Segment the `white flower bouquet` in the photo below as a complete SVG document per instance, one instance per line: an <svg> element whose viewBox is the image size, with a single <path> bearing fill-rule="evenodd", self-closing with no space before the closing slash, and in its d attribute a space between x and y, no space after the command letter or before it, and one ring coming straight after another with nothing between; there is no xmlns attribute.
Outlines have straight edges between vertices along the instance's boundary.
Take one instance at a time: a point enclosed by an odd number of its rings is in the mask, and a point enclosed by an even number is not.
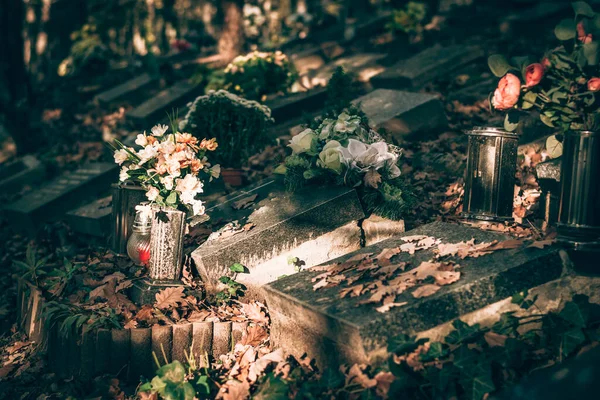
<svg viewBox="0 0 600 400"><path fill-rule="evenodd" d="M286 184L290 190L295 190L309 183L338 184L357 188L368 211L377 213L392 219L400 218L411 199L409 193L405 191L402 181L399 179L401 172L398 166L401 150L396 146L390 145L375 131L370 129L364 118L360 115L343 112L335 119L324 119L316 129L308 128L292 138L289 145L293 153L275 171L285 175Z"/></svg>
<svg viewBox="0 0 600 400"><path fill-rule="evenodd" d="M218 145L215 139L204 139L200 140L188 133L180 133L174 128L174 133L167 134L169 127L165 125L158 125L152 128L150 136L145 133L138 135L135 144L139 146L137 150L116 140L114 155L115 162L121 166L120 181L132 180L146 189L146 196L150 202L162 206L178 209L184 207L193 216L204 214L204 206L202 201L197 199L197 195L203 192L203 181L200 177L202 173L209 181L220 176L220 165L211 166L206 155L209 151L214 151Z"/></svg>

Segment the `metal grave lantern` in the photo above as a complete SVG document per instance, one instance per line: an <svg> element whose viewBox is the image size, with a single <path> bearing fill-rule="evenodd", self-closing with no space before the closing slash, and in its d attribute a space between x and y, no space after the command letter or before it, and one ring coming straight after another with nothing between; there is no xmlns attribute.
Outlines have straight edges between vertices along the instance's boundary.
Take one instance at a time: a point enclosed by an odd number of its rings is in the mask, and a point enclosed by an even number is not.
<svg viewBox="0 0 600 400"><path fill-rule="evenodd" d="M512 216L515 178L517 159L518 135L499 128L487 127L477 127L468 132L468 156L465 183L465 191L462 216L467 219L500 222L513 220Z"/></svg>
<svg viewBox="0 0 600 400"><path fill-rule="evenodd" d="M557 227L557 240L577 250L600 250L600 132L584 131L567 131L564 136L562 162L559 220Z"/></svg>
<svg viewBox="0 0 600 400"><path fill-rule="evenodd" d="M112 215L113 221L112 250L119 255L127 255L127 243L131 234L136 213L135 207L146 200L145 191L142 187L128 183L112 184Z"/></svg>

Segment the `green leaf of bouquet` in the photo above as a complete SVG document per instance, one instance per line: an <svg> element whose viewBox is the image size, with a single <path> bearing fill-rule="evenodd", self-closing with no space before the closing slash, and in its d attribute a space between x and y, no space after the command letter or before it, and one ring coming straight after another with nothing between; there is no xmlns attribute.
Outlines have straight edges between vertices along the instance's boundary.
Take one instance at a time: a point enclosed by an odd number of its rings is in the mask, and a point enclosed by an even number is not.
<svg viewBox="0 0 600 400"><path fill-rule="evenodd" d="M165 201L168 204L174 205L177 201L177 192L173 191L168 195L168 196Z"/></svg>
<svg viewBox="0 0 600 400"><path fill-rule="evenodd" d="M563 152L563 144L557 139L556 135L553 135L547 138L545 146L549 156L553 159L561 156Z"/></svg>
<svg viewBox="0 0 600 400"><path fill-rule="evenodd" d="M523 96L523 103L522 108L525 109L529 109L533 107L537 98L537 94L535 92L529 91Z"/></svg>
<svg viewBox="0 0 600 400"><path fill-rule="evenodd" d="M550 127L554 128L555 126L552 121L551 118L546 115L542 114L540 116L540 120L546 125Z"/></svg>
<svg viewBox="0 0 600 400"><path fill-rule="evenodd" d="M488 57L488 65L491 71L495 76L499 77L503 77L512 68L507 59L503 55L495 54Z"/></svg>
<svg viewBox="0 0 600 400"><path fill-rule="evenodd" d="M590 5L585 2L581 1L576 1L578 2L573 2L572 5L574 12L578 15L586 16L587 17L592 18L596 15Z"/></svg>
<svg viewBox="0 0 600 400"><path fill-rule="evenodd" d="M281 164L277 166L273 171L274 174L285 175L287 172L287 167L283 164Z"/></svg>
<svg viewBox="0 0 600 400"><path fill-rule="evenodd" d="M559 40L564 41L570 40L576 38L576 25L573 19L563 19L555 28L555 35Z"/></svg>
<svg viewBox="0 0 600 400"><path fill-rule="evenodd" d="M505 117L504 124L504 129L507 131L511 132L515 131L518 127L519 124L518 121L516 122L511 121L510 117L510 113L507 113Z"/></svg>
<svg viewBox="0 0 600 400"><path fill-rule="evenodd" d="M588 65L593 66L597 66L600 61L600 47L598 42L590 42L592 43L587 43L583 45L583 53L587 61Z"/></svg>
<svg viewBox="0 0 600 400"><path fill-rule="evenodd" d="M248 273L249 271L245 266L239 263L235 263L229 267L232 272L239 273Z"/></svg>

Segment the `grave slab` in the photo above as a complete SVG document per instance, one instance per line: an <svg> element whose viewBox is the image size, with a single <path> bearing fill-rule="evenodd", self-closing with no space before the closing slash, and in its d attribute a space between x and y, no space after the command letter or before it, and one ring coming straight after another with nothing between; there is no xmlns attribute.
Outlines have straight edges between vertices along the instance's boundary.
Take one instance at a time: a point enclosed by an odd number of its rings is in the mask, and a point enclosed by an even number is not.
<svg viewBox="0 0 600 400"><path fill-rule="evenodd" d="M110 234L111 230L112 202L112 196L108 196L94 201L81 207L77 208L66 213L65 218L67 222L71 227L74 232L97 237L106 237Z"/></svg>
<svg viewBox="0 0 600 400"><path fill-rule="evenodd" d="M33 185L43 181L46 177L46 166L33 156L27 155L2 167L0 170L0 193L10 193L18 191L25 185Z"/></svg>
<svg viewBox="0 0 600 400"><path fill-rule="evenodd" d="M311 79L311 83L325 85L329 80L337 68L341 66L347 73L357 75L360 82L368 82L370 78L383 72L385 68L381 63L388 55L377 53L360 53L356 54L340 58L325 65L321 68L316 73Z"/></svg>
<svg viewBox="0 0 600 400"><path fill-rule="evenodd" d="M360 247L361 232L358 223L365 216L355 190L342 187L325 188L319 187L307 188L294 193L287 192L279 180L271 179L224 199L222 204L208 209L207 213L213 220L238 221L240 227L235 235L228 231L214 232L209 239L192 253L192 257L209 291L216 291L220 276L230 275L229 267L235 263L241 263L249 269L250 274L240 274L235 278L248 286L250 291L257 291L260 286L281 276L295 273L295 267L287 263L288 257L297 257L305 262L308 267L356 250ZM235 210L240 205L247 208ZM244 231L243 226L252 228ZM252 202L246 201L253 198Z"/></svg>
<svg viewBox="0 0 600 400"><path fill-rule="evenodd" d="M407 135L413 135L426 132L430 133L436 133L447 127L448 123L443 105L439 98L430 94L418 93L387 89L378 89L353 101L354 105L359 105L368 117L372 127L385 129L394 136L401 137Z"/></svg>
<svg viewBox="0 0 600 400"><path fill-rule="evenodd" d="M460 266L460 279L452 284L443 286L430 297L414 298L410 288L394 298L395 303L406 303L382 313L375 310L379 305L359 304L370 297L370 293L354 297L340 298L340 291L348 287L346 283L313 291L312 278L324 272L309 268L297 274L277 280L266 286L264 290L272 321L271 337L275 344L293 355L300 356L305 352L320 364L332 368L342 363L367 363L376 364L387 358L386 347L389 338L403 333L411 335L427 330L506 298L517 292L534 287L559 278L564 269L561 251L555 247L528 248L522 247L509 250L499 250L477 258L454 259ZM406 242L401 238L417 235L431 236L446 244L476 239L476 243L507 240L507 236L492 232L488 232L465 226L440 222L435 222L332 261L328 264L345 261L357 254L366 253L378 254L384 249L396 248ZM413 256L404 251L393 258L393 263L407 262L409 270L435 257L435 245L429 249L416 251Z"/></svg>
<svg viewBox="0 0 600 400"><path fill-rule="evenodd" d="M94 97L94 102L101 106L108 106L124 99L136 92L140 91L158 81L158 76L145 73L138 76L101 93Z"/></svg>
<svg viewBox="0 0 600 400"><path fill-rule="evenodd" d="M470 63L474 62L483 57L485 53L482 48L475 46L454 45L447 47L442 47L437 45L419 53L412 57L398 62L381 73L372 77L370 81L374 87L379 88L402 89L418 89L428 82L442 77L448 73Z"/></svg>
<svg viewBox="0 0 600 400"><path fill-rule="evenodd" d="M203 94L204 87L192 84L187 81L181 81L176 83L172 86L160 92L134 109L127 113L127 119L133 123L135 127L142 128L149 127L158 121L162 121L166 117L167 113L171 113L172 109L184 106L198 96Z"/></svg>
<svg viewBox="0 0 600 400"><path fill-rule="evenodd" d="M4 211L5 218L16 230L34 234L42 222L60 218L67 211L75 207L105 194L109 188L111 183L117 179L118 171L118 165L114 163L89 163L75 170L65 173L31 193L6 207Z"/></svg>
<svg viewBox="0 0 600 400"><path fill-rule="evenodd" d="M306 113L317 110L323 107L327 97L327 93L326 88L317 87L305 92L294 93L284 96L279 96L265 102L265 103L271 110L271 115L275 120L276 124L284 123L286 120L299 117Z"/></svg>

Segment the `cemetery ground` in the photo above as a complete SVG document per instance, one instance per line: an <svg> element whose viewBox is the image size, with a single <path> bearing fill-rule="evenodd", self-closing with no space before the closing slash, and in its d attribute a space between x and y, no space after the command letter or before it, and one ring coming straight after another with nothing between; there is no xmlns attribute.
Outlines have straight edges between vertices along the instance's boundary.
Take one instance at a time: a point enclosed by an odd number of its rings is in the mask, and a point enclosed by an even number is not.
<svg viewBox="0 0 600 400"><path fill-rule="evenodd" d="M477 3L439 12L422 40L406 47L386 31L368 26L353 40L322 38L285 51L311 90L284 98L264 98L276 122L269 130L270 144L243 164L245 185L235 187L220 180L207 185L203 198L210 219L191 227L184 240L183 285L167 288L141 303L130 294L146 272L110 250L111 218L118 169L105 142L117 139L127 143L177 108L180 117L203 91L186 79L195 67L174 58L156 74L130 67L105 78L60 80L45 88L40 98L41 118L33 124L44 144L37 153L18 158L13 142L5 138L0 156L2 164L15 166L1 170L0 268L0 399L72 398L77 399L157 399L158 395L138 389L163 385L182 399L191 398L183 376L192 377L197 395L229 399L258 398L568 398L569 389L590 390L596 385L600 316L597 276L581 273L575 259L553 242L557 232L546 223L542 188L557 184L545 138L552 133L530 120L521 131L512 223L461 224L467 149L466 129L503 124L503 116L489 110L488 95L497 85L484 60L493 53L544 52L551 38L538 33L542 26L552 26L559 18L555 8L517 2L503 8ZM288 192L274 172L289 153L288 141L304 129L298 126L321 114L332 91L316 85L324 82L342 65L354 82L348 94L387 141L402 148L400 171L415 200L399 222L366 215L355 190L344 187Z"/></svg>

